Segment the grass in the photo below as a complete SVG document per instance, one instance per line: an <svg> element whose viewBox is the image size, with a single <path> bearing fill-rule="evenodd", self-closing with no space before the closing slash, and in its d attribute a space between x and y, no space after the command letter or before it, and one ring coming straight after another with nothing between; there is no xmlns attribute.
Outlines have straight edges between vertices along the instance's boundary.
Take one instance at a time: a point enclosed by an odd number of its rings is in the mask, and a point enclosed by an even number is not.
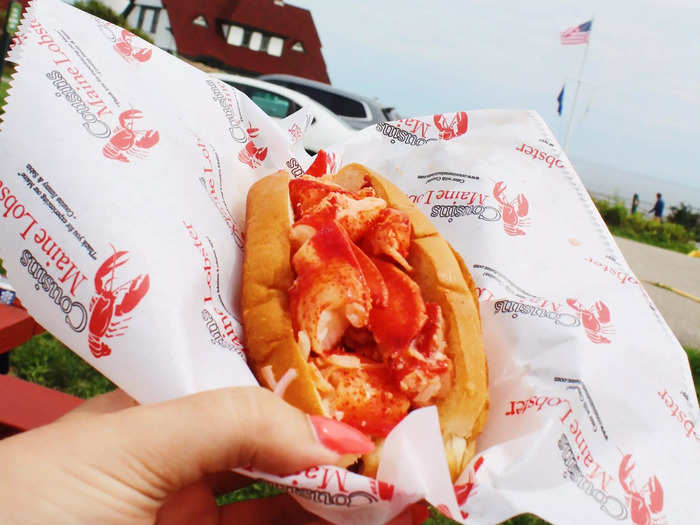
<svg viewBox="0 0 700 525"><path fill-rule="evenodd" d="M657 222L645 217L640 213L629 214L625 205L620 201L611 202L604 200L594 200L595 204L611 233L618 236L686 254L695 249L694 235L681 224L668 221L662 222Z"/></svg>
<svg viewBox="0 0 700 525"><path fill-rule="evenodd" d="M700 349L688 348L687 346L685 349L688 356L691 371L695 386L696 394L699 404L700 402Z"/></svg>
<svg viewBox="0 0 700 525"><path fill-rule="evenodd" d="M7 92L10 86L10 73L12 72L7 69L12 69L10 64L6 64L3 74L0 78L0 116L4 111L4 100L7 94Z"/></svg>
<svg viewBox="0 0 700 525"><path fill-rule="evenodd" d="M10 372L25 380L58 390L83 398L88 398L115 389L114 385L91 366L48 333L43 333L33 338L23 345L13 350L10 355Z"/></svg>
<svg viewBox="0 0 700 525"><path fill-rule="evenodd" d="M674 241L655 238L656 237L643 233L637 232L628 228L612 226L608 225L609 230L613 235L648 244L684 254L688 254L695 249L695 243L688 241L689 242Z"/></svg>

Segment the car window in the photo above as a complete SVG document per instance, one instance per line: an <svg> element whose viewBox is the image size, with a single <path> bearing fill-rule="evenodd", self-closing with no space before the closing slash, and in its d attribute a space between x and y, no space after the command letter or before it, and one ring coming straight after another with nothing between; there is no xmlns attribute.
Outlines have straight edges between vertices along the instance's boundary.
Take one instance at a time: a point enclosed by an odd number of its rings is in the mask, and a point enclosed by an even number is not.
<svg viewBox="0 0 700 525"><path fill-rule="evenodd" d="M304 94L315 100L337 115L356 118L369 118L364 105L360 102L344 96L332 93L310 86L303 85L292 82L280 80L274 80L274 82Z"/></svg>
<svg viewBox="0 0 700 525"><path fill-rule="evenodd" d="M258 87L232 82L227 82L244 93L259 107L268 115L274 118L284 118L298 110L301 107L293 101L281 95Z"/></svg>
<svg viewBox="0 0 700 525"><path fill-rule="evenodd" d="M395 108L383 108L382 111L385 117L388 121L394 121L399 120L402 118L401 117Z"/></svg>

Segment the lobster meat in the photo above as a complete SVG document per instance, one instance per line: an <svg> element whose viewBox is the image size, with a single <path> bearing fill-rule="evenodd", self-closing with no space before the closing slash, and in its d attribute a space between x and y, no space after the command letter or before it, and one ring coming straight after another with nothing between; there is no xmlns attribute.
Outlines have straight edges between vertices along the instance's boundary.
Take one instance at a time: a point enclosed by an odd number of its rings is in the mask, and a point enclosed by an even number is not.
<svg viewBox="0 0 700 525"><path fill-rule="evenodd" d="M529 226L529 220L524 218L529 212L529 205L525 196L521 193L514 199L509 201L506 197L505 192L507 187L503 181L498 181L494 187L493 192L494 197L499 204L502 216L504 230L508 235L513 236L525 235L525 231L517 226Z"/></svg>
<svg viewBox="0 0 700 525"><path fill-rule="evenodd" d="M412 232L410 220L405 213L391 208L368 187L352 192L330 182L307 176L289 181L289 193L296 220L292 228L292 264L297 277L289 292L290 306L295 331L308 345L308 350L315 356L312 361L332 387L333 410L343 414L343 420L373 435L384 436L411 407L423 406L443 397L451 385L452 362L445 355L445 321L437 303L425 303L418 286L405 271ZM353 394L359 391L367 394L359 397Z"/></svg>
<svg viewBox="0 0 700 525"><path fill-rule="evenodd" d="M126 163L130 162L128 157L143 158L146 156L146 150L151 148L157 144L159 140L159 135L158 131L152 129L144 130L134 130L134 120L142 118L142 112L139 110L131 109L123 112L119 115L119 125L115 128L109 141L103 148L103 153L105 157Z"/></svg>
<svg viewBox="0 0 700 525"><path fill-rule="evenodd" d="M148 274L140 275L115 287L115 270L128 262L127 251L117 251L113 249L115 253L106 259L98 269L94 279L96 294L91 300L89 308L90 312L88 341L91 352L97 359L111 354L111 349L102 339L122 336L127 328L126 322L132 318L122 318L135 308L149 290L150 283Z"/></svg>
<svg viewBox="0 0 700 525"><path fill-rule="evenodd" d="M298 374L283 398L309 413L325 415L355 426L378 443L407 412L428 405L437 405L450 475L454 480L475 453L471 439L481 431L487 410L488 386L476 300L465 265L404 193L379 175L358 164L350 164L334 174L318 178L304 175L294 178L282 170L258 181L248 190L246 232L248 246L243 267L241 308L250 361L264 381L265 368L272 365L277 375L294 368ZM360 472L374 477L382 452L364 454ZM318 173L326 172L328 165L319 161Z"/></svg>

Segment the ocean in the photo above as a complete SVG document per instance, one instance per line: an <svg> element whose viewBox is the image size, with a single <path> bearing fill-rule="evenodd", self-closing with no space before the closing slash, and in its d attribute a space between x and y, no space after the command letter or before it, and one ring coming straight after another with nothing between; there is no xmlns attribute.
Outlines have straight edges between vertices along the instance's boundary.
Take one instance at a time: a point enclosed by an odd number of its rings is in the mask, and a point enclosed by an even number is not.
<svg viewBox="0 0 700 525"><path fill-rule="evenodd" d="M656 192L661 193L665 204L664 217L668 214L672 206L677 206L682 202L691 206L696 212L700 210L700 176L697 185L686 184L663 178L659 176L652 176L631 172L608 166L573 159L572 162L577 173L590 193L597 197L620 198L629 206L635 193L639 193L641 211L647 211L652 208L656 199Z"/></svg>

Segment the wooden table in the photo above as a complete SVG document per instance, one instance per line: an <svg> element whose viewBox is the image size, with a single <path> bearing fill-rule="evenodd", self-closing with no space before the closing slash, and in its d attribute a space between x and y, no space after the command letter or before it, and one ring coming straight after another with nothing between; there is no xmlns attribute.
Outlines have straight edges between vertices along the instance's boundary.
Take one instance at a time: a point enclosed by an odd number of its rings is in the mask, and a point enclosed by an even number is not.
<svg viewBox="0 0 700 525"><path fill-rule="evenodd" d="M12 376L0 374L0 437L37 427L49 423L82 403L81 399L58 391L34 384ZM9 351L31 339L35 335L41 333L45 330L21 307L0 304L0 358L7 357Z"/></svg>

